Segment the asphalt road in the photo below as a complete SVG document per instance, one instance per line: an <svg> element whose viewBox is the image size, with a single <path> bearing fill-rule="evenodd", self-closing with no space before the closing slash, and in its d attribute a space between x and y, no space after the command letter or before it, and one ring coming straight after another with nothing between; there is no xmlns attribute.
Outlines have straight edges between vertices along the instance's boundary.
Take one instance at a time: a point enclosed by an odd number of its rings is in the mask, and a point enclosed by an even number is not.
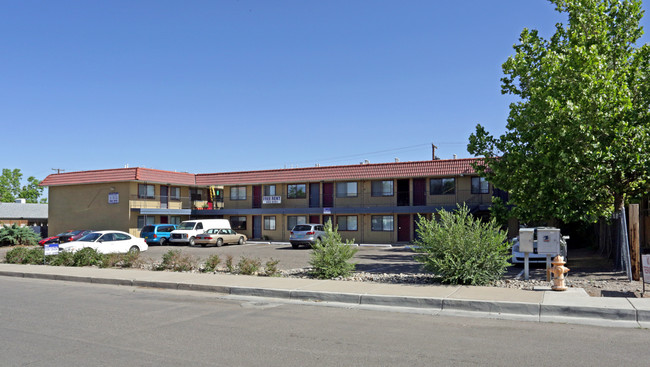
<svg viewBox="0 0 650 367"><path fill-rule="evenodd" d="M563 364L574 366L647 366L650 355L648 330L607 328L575 325L532 323L497 320L435 316L387 311L372 311L348 307L324 307L318 304L294 304L268 299L236 299L201 293L85 284L31 279L4 278L0 283L0 365L7 366L180 366L430 366L434 365L465 366L488 365L510 366Z"/></svg>

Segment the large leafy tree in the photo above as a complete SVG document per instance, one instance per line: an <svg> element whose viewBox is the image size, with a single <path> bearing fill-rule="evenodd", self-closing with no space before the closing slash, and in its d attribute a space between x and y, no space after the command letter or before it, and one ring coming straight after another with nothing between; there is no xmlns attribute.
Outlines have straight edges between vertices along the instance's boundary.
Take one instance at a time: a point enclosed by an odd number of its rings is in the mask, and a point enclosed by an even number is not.
<svg viewBox="0 0 650 367"><path fill-rule="evenodd" d="M621 211L627 198L647 193L649 187L650 149L650 47L635 45L643 33L639 23L643 15L640 0L549 0L557 11L568 15L568 24L557 23L555 32L549 40L542 38L536 30L524 29L511 57L503 64L502 93L519 97L511 106L505 133L496 139L479 124L470 138L468 152L484 158L475 168L499 188L509 191L511 204L515 204L519 217L531 221L555 218L567 221L594 221L599 217Z"/></svg>
<svg viewBox="0 0 650 367"><path fill-rule="evenodd" d="M31 175L27 180L27 184L22 186L21 185L22 174L19 169L8 169L4 168L0 177L0 202L13 202L18 198L23 198L30 203L38 203L39 199L43 192L43 187L39 187L40 181ZM42 202L46 202L45 197L39 201Z"/></svg>

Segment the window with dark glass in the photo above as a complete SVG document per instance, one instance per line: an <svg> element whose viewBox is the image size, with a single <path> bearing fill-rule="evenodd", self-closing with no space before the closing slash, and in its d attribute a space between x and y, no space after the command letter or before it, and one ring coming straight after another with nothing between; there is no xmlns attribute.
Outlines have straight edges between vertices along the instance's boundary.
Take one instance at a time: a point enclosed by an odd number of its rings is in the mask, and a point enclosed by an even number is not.
<svg viewBox="0 0 650 367"><path fill-rule="evenodd" d="M181 190L180 187L171 187L170 190L170 199L173 200L180 200L181 198L181 193L180 195Z"/></svg>
<svg viewBox="0 0 650 367"><path fill-rule="evenodd" d="M246 187L244 186L238 186L234 187L230 187L230 200L246 200Z"/></svg>
<svg viewBox="0 0 650 367"><path fill-rule="evenodd" d="M202 195L203 191L202 189L190 188L190 199L193 201L201 201L202 199Z"/></svg>
<svg viewBox="0 0 650 367"><path fill-rule="evenodd" d="M276 230L276 217L274 216L265 216L264 219L264 230Z"/></svg>
<svg viewBox="0 0 650 367"><path fill-rule="evenodd" d="M357 183L358 182L338 182L340 183L336 183L336 196L340 198L343 197L354 197L358 196Z"/></svg>
<svg viewBox="0 0 650 367"><path fill-rule="evenodd" d="M153 199L155 197L154 186L155 185L149 184L139 184L138 187L138 197L141 198Z"/></svg>
<svg viewBox="0 0 650 367"><path fill-rule="evenodd" d="M489 193L489 184L487 180L483 177L472 177L471 186L471 193L474 194L485 194Z"/></svg>
<svg viewBox="0 0 650 367"><path fill-rule="evenodd" d="M230 221L232 229L237 230L246 230L247 221L247 217L245 216L232 216L234 217L230 217Z"/></svg>
<svg viewBox="0 0 650 367"><path fill-rule="evenodd" d="M287 198L292 199L297 199L306 198L306 184L288 184L287 187Z"/></svg>
<svg viewBox="0 0 650 367"><path fill-rule="evenodd" d="M374 214L371 218L371 231L393 231L394 228L393 223L394 219L392 215L380 215L374 216Z"/></svg>
<svg viewBox="0 0 650 367"><path fill-rule="evenodd" d="M302 224L306 224L307 222L307 217L305 216L288 216L287 219L287 230L291 230L297 225Z"/></svg>
<svg viewBox="0 0 650 367"><path fill-rule="evenodd" d="M430 195L440 195L455 194L455 178L438 178L430 180Z"/></svg>
<svg viewBox="0 0 650 367"><path fill-rule="evenodd" d="M373 181L371 185L371 195L374 197L389 196L393 196L393 180L384 180L382 181Z"/></svg>
<svg viewBox="0 0 650 367"><path fill-rule="evenodd" d="M337 218L338 230L341 231L357 231L357 216L338 216Z"/></svg>
<svg viewBox="0 0 650 367"><path fill-rule="evenodd" d="M265 185L264 188L264 196L276 196L276 186L274 185Z"/></svg>

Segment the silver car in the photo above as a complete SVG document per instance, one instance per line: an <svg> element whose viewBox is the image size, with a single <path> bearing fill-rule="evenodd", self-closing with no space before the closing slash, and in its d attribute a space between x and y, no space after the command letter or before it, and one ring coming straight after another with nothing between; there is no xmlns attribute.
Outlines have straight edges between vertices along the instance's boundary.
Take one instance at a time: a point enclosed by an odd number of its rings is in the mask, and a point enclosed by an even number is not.
<svg viewBox="0 0 650 367"><path fill-rule="evenodd" d="M325 238L326 234L324 230L324 226L321 224L301 224L294 226L290 233L290 242L293 248L295 249L302 245L306 245L310 246L316 242L321 240Z"/></svg>

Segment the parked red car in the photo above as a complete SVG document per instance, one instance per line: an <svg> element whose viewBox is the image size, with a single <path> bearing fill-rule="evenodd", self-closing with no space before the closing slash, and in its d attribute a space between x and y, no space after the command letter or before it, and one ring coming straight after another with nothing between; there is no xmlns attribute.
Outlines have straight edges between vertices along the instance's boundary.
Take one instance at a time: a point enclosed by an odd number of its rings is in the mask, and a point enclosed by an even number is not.
<svg viewBox="0 0 650 367"><path fill-rule="evenodd" d="M59 243L63 243L77 240L89 233L94 232L91 230L72 230L59 235Z"/></svg>
<svg viewBox="0 0 650 367"><path fill-rule="evenodd" d="M41 239L38 243L40 246L44 246L46 244L59 243L60 239L59 241L60 236L63 236L73 231L71 230L65 232L55 235L57 236L52 236L45 238Z"/></svg>

